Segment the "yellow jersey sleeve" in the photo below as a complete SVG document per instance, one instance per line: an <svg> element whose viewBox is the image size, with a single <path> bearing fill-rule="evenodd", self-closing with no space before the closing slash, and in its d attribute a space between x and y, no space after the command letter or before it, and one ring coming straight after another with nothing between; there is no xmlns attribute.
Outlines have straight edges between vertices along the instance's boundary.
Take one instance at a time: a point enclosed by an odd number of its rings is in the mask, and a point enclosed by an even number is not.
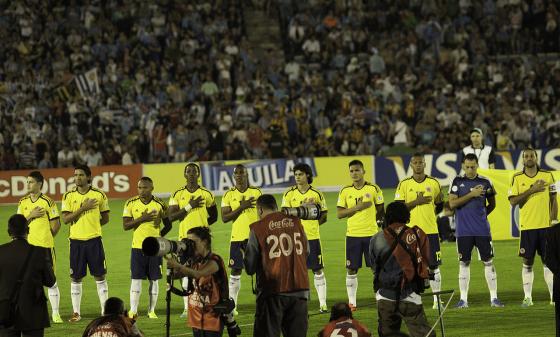
<svg viewBox="0 0 560 337"><path fill-rule="evenodd" d="M215 205L215 198L213 194L208 190L204 189L205 192L207 192L203 195L205 195L205 204L207 208L211 207Z"/></svg>
<svg viewBox="0 0 560 337"><path fill-rule="evenodd" d="M512 177L512 180L510 188L507 195L512 197L520 195L520 194L518 182L517 176L518 178L520 174L517 174Z"/></svg>
<svg viewBox="0 0 560 337"><path fill-rule="evenodd" d="M293 193L293 187L289 189L283 194L281 205L281 208L286 207L293 207L290 203L291 194Z"/></svg>
<svg viewBox="0 0 560 337"><path fill-rule="evenodd" d="M167 217L168 209L169 208L167 204L166 204L164 200L154 196L153 198L154 200L155 201L161 205L161 218L163 218Z"/></svg>
<svg viewBox="0 0 560 337"><path fill-rule="evenodd" d="M346 186L348 187L344 187L339 193L337 200L337 207L345 208L349 208L346 202L346 193L349 187L351 186Z"/></svg>
<svg viewBox="0 0 560 337"><path fill-rule="evenodd" d="M50 205L47 212L45 213L48 215L49 221L55 220L59 218L60 216L60 214L58 208L56 204L53 199L48 198L49 200L48 204Z"/></svg>
<svg viewBox="0 0 560 337"><path fill-rule="evenodd" d="M123 213L122 217L125 218L133 218L132 210L132 206L133 202L137 197L135 197L130 199L129 199L126 201L125 206L123 209Z"/></svg>
<svg viewBox="0 0 560 337"><path fill-rule="evenodd" d="M406 199L406 181L408 180L402 180L404 181L400 181L395 192L394 202L395 201L405 201Z"/></svg>

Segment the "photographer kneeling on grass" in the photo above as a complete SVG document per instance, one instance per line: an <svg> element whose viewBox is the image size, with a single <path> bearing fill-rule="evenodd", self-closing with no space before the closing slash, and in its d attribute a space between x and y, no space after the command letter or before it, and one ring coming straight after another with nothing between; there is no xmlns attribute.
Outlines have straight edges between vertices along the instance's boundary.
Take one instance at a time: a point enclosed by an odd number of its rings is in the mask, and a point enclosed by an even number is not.
<svg viewBox="0 0 560 337"><path fill-rule="evenodd" d="M229 298L228 279L222 258L211 251L211 236L209 227L194 227L187 231L187 249L185 253L188 261L184 266L172 258L167 258L167 267L173 269L174 278L189 277L189 283L187 291L189 295L189 309L188 321L193 330L193 336L198 337L221 337L226 324L229 336L235 336L241 333L233 317L234 302Z"/></svg>
<svg viewBox="0 0 560 337"><path fill-rule="evenodd" d="M123 301L119 298L115 297L111 297L106 300L104 306L104 315L95 319L89 323L81 337L144 337L143 333L138 328L135 323L135 320L128 317Z"/></svg>
<svg viewBox="0 0 560 337"><path fill-rule="evenodd" d="M374 235L371 240L369 249L371 258L378 311L378 332L380 337L393 336L398 333L403 319L407 325L411 337L423 337L427 335L431 328L426 318L420 295L429 285L428 259L429 253L429 242L426 235L420 228L406 226L410 219L410 212L403 202L392 202L386 209L386 222L383 226L383 230ZM429 337L435 337L435 332L430 332Z"/></svg>

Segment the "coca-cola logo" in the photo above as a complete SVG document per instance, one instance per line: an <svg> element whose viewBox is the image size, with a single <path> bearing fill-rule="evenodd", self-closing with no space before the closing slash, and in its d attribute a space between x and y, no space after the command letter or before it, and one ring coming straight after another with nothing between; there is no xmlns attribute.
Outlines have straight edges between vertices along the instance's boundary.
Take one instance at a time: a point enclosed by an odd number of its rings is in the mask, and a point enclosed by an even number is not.
<svg viewBox="0 0 560 337"><path fill-rule="evenodd" d="M270 231L271 230L275 230L285 228L294 227L294 223L292 219L290 218L283 218L282 220L276 221L270 221L268 225Z"/></svg>

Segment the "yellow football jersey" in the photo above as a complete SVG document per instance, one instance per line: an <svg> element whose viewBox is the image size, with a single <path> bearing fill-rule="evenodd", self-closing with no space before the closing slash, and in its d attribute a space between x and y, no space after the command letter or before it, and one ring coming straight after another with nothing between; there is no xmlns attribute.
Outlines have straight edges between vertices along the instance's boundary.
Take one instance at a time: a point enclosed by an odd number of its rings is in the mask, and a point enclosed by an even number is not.
<svg viewBox="0 0 560 337"><path fill-rule="evenodd" d="M357 212L347 219L347 227L346 236L355 237L368 237L374 235L378 230L376 219L377 215L376 205L384 204L384 199L382 191L376 184L366 182L362 188L358 189L351 185L344 187L339 193L337 204L337 207L341 207L347 209L355 207L361 197L363 202L372 202L372 206Z"/></svg>
<svg viewBox="0 0 560 337"><path fill-rule="evenodd" d="M246 240L249 236L249 226L258 220L258 216L256 210L256 206L242 211L237 218L232 224L232 228L230 241L237 242ZM244 192L239 191L236 187L233 187L225 193L222 198L221 207L230 207L232 211L238 209L242 200L246 200L252 197L255 201L263 193L258 188L249 186Z"/></svg>
<svg viewBox="0 0 560 337"><path fill-rule="evenodd" d="M91 186L90 188L86 193L82 194L75 188L72 190L65 193L62 200L61 212L74 212L80 208L85 199L95 199L97 202L97 207L91 210L84 212L70 227L70 234L68 238L78 240L88 240L102 235L100 219L101 219L101 213L109 211L108 199L104 192Z"/></svg>
<svg viewBox="0 0 560 337"><path fill-rule="evenodd" d="M437 219L435 212L435 204L443 201L443 196L441 192L441 188L439 182L434 178L426 175L423 181L418 182L412 177L406 178L400 182L395 193L394 201L401 201L408 203L417 199L419 193L422 191L424 196L431 196L432 198L431 203L415 206L410 212L410 226L418 226L427 234L438 234Z"/></svg>
<svg viewBox="0 0 560 337"><path fill-rule="evenodd" d="M40 194L36 201L32 201L31 196L29 195L21 199L18 204L17 213L22 215L28 218L29 215L34 208L39 207L46 211L42 217L33 219L29 224L29 229L28 242L32 245L49 248L54 247L54 240L52 235L50 221L59 219L59 214L58 209L54 201L44 194Z"/></svg>
<svg viewBox="0 0 560 337"><path fill-rule="evenodd" d="M281 207L298 207L305 203L315 203L320 205L322 211L327 211L327 207L326 200L322 192L310 186L308 190L304 193L298 190L297 186L293 186L284 193ZM319 224L319 220L300 220L303 226L308 240L320 239Z"/></svg>
<svg viewBox="0 0 560 337"><path fill-rule="evenodd" d="M548 171L539 169L534 177L530 177L523 172L517 173L513 176L511 186L508 192L509 197L520 195L529 189L536 181L541 179L545 181L545 191L535 193L529 196L525 204L519 209L520 221L520 230L527 230L545 228L549 227L551 219L550 212L550 193L556 193L556 189L552 173Z"/></svg>
<svg viewBox="0 0 560 337"><path fill-rule="evenodd" d="M184 208L191 199L194 198L202 197L204 201L202 206L191 210L180 223L178 236L179 240L183 239L185 237L188 230L195 227L208 226L208 213L207 208L215 205L215 199L213 194L208 190L200 186L193 192L189 192L185 186L173 193L169 200L169 206L177 205L180 208Z"/></svg>
<svg viewBox="0 0 560 337"><path fill-rule="evenodd" d="M141 249L143 240L148 237L160 237L161 219L166 216L168 207L166 205L162 200L154 196L152 198L148 203L145 203L137 196L126 201L123 211L123 218L129 218L136 219L140 218L145 211L148 213L155 211L158 213L158 217L155 221L145 222L141 223L134 231L132 243L132 248L136 248Z"/></svg>

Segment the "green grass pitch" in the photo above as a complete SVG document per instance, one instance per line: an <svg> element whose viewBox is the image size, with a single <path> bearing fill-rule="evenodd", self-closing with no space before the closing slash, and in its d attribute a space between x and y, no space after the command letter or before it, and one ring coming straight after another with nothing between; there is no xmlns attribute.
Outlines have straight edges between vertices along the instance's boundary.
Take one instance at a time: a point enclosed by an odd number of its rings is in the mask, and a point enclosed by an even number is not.
<svg viewBox="0 0 560 337"><path fill-rule="evenodd" d="M514 336L550 337L554 335L554 307L549 304L548 292L544 283L541 261L535 262L535 280L533 292L534 307L526 309L520 307L523 296L521 281L521 260L517 255L518 241L495 241L495 264L497 269L499 298L506 304L505 308L491 308L482 265L473 259L468 309L459 310L452 308L458 300L458 265L455 244L442 243L442 288L457 290L444 317L446 336L458 337L467 336L485 337ZM57 268L56 272L61 293L60 311L65 323L53 326L46 330L46 336L80 336L88 322L99 315L100 309L95 283L89 275L84 280L82 303L82 321L74 324L66 323L72 312L69 284L68 239L68 227L64 225L56 238ZM108 267L109 295L121 297L128 305L130 281L129 260L132 233L123 231L121 217L124 200L111 200L110 222L102 229ZM345 220L337 220L335 214L337 193L326 193L330 216L327 223L321 226L321 233L328 292L327 299L329 306L338 301L347 301L345 282L345 261L344 252ZM362 322L377 336L377 316L373 291L371 270L362 268L359 273L358 310L354 317ZM159 300L156 310L159 320L147 319L147 282L143 283L138 324L147 336L165 336L165 284L161 279ZM239 299L239 315L236 319L242 328L242 336L251 336L255 305L255 298L251 291L251 279L244 274ZM220 220L213 225L213 250L228 261L230 224L223 224ZM184 305L181 298L172 296L171 336L189 336L191 332L184 319L178 318ZM0 244L8 241L5 225L9 216L15 212L16 205L0 206L0 223L4 227L0 232ZM328 314L310 316L308 336L314 336L328 320ZM310 272L311 300L309 304L310 315L318 312L318 303ZM436 322L437 310L431 310L432 298L423 298L429 322ZM390 201L394 191L385 189L386 203ZM177 231L175 227L168 236L172 239L176 239ZM220 197L216 202L220 206ZM438 326L437 335L441 334Z"/></svg>

